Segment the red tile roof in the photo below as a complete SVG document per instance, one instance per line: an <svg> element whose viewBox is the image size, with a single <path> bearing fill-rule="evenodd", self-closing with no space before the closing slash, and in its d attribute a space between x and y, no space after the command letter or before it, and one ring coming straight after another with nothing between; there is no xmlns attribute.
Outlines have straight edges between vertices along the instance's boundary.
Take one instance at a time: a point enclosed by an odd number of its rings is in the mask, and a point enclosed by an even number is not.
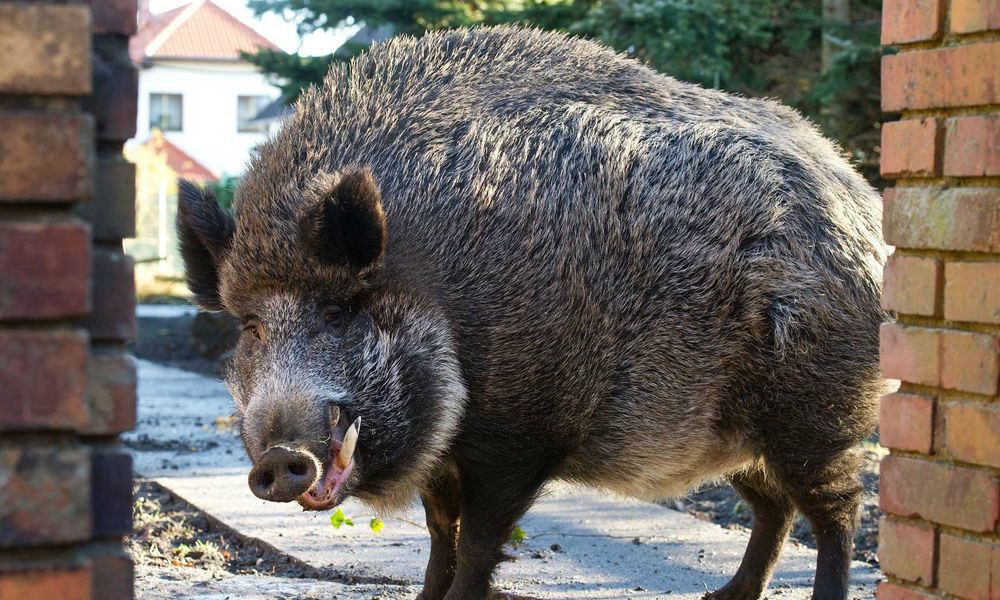
<svg viewBox="0 0 1000 600"><path fill-rule="evenodd" d="M202 183L215 181L219 179L213 172L164 137L160 131L154 129L152 135L143 145L165 160L168 167L180 178Z"/></svg>
<svg viewBox="0 0 1000 600"><path fill-rule="evenodd" d="M189 4L164 13L153 15L130 40L130 53L134 62L139 63L146 59L163 59L214 60L232 61L240 59L240 51L255 53L259 48L278 50L277 46L223 9L209 0L196 0Z"/></svg>

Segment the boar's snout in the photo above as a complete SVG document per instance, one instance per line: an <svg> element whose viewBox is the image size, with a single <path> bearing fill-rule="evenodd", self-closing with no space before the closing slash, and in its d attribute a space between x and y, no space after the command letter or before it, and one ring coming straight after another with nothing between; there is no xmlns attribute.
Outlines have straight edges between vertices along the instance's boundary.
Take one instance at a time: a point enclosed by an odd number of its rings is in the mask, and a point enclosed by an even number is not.
<svg viewBox="0 0 1000 600"><path fill-rule="evenodd" d="M309 490L316 481L318 473L317 460L310 453L281 446L273 446L262 455L249 474L248 483L254 495L265 500L277 502L291 502Z"/></svg>

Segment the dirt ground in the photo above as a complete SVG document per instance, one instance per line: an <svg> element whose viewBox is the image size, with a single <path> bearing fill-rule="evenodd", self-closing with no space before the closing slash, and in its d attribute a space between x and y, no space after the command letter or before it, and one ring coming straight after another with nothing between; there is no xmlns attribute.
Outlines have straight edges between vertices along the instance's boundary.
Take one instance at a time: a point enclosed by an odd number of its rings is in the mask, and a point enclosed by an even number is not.
<svg viewBox="0 0 1000 600"><path fill-rule="evenodd" d="M153 588L172 578L183 580L227 577L237 575L275 576L347 583L388 583L392 582L355 582L329 569L319 569L300 562L257 541L242 538L152 482L140 482L136 488L135 507L135 531L127 543L136 563L137 597L144 598L143 589ZM144 318L140 320L139 335L131 347L137 357L219 378L223 359L200 353L191 334L193 316L167 319ZM698 518L731 528L752 527L752 512L729 485L709 485L685 498L664 503L672 508L685 511ZM855 559L877 565L877 530L880 513L878 506L878 464L884 452L874 439L865 443L866 466L862 478L867 490L856 541ZM808 523L800 518L793 529L792 537L811 547L815 545Z"/></svg>

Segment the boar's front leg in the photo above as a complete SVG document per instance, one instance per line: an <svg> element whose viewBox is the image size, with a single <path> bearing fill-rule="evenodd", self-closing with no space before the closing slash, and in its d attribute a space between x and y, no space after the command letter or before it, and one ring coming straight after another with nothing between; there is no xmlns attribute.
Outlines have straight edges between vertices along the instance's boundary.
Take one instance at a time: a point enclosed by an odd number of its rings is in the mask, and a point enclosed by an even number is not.
<svg viewBox="0 0 1000 600"><path fill-rule="evenodd" d="M440 600L444 598L454 578L456 565L456 550L459 532L460 490L456 466L450 465L444 467L421 496L426 515L426 520L431 539L431 551L425 575L424 586L417 600Z"/></svg>
<svg viewBox="0 0 1000 600"><path fill-rule="evenodd" d="M516 523L532 504L545 480L542 473L516 472L491 465L462 466L460 470L461 500L461 523L457 555L457 567L454 581L445 600L484 600L489 596L492 574L499 562L505 558L501 548L509 539Z"/></svg>

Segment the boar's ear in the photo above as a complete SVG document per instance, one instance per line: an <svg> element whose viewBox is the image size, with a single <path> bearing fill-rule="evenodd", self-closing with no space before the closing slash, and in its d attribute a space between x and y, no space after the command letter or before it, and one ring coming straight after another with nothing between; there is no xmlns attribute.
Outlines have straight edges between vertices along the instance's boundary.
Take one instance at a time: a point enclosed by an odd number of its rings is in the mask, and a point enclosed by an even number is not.
<svg viewBox="0 0 1000 600"><path fill-rule="evenodd" d="M220 207L213 194L188 181L180 180L179 185L177 231L181 253L185 267L186 280L196 303L206 310L219 311L224 310L219 292L218 266L229 247L235 226L232 216Z"/></svg>
<svg viewBox="0 0 1000 600"><path fill-rule="evenodd" d="M300 221L305 242L320 260L329 264L344 265L359 271L376 264L384 254L386 235L386 223L379 190L370 170L366 168L355 168L332 175L322 174L316 176L306 189L306 205Z"/></svg>

